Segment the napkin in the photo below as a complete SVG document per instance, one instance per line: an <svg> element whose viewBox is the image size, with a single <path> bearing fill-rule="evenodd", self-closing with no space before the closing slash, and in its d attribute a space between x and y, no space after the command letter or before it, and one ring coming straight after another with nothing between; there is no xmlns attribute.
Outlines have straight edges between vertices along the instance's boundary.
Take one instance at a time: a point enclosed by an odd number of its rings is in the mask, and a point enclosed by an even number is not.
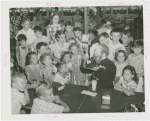
<svg viewBox="0 0 150 121"><path fill-rule="evenodd" d="M82 94L84 94L95 97L97 94L98 93L95 93L88 91L83 90L81 93Z"/></svg>

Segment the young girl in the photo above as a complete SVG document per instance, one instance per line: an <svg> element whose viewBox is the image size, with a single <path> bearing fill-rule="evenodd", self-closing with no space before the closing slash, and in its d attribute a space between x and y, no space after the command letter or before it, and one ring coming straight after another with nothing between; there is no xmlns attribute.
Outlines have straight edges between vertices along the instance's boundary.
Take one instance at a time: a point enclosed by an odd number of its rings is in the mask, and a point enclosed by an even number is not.
<svg viewBox="0 0 150 121"><path fill-rule="evenodd" d="M79 46L77 44L73 43L69 46L69 49L72 53L73 69L72 75L73 79L72 77L72 83L75 84L80 85L84 85L85 81L88 79L88 75L86 74L81 73L80 68L81 63L82 59L81 55L77 52L79 52Z"/></svg>
<svg viewBox="0 0 150 121"><path fill-rule="evenodd" d="M52 18L52 24L48 25L47 28L47 36L50 40L51 45L52 44L56 42L55 35L56 31L59 30L64 30L65 27L63 25L59 24L59 15L57 13L53 13Z"/></svg>
<svg viewBox="0 0 150 121"><path fill-rule="evenodd" d="M120 50L115 53L115 57L116 63L115 61L116 71L116 78L120 78L120 77L122 74L122 72L124 68L127 64L126 62L127 58L126 52L124 50Z"/></svg>
<svg viewBox="0 0 150 121"><path fill-rule="evenodd" d="M26 57L26 63L25 72L27 76L28 81L32 84L36 82L38 83L42 81L43 79L43 66L40 64L38 62L37 56L35 52L29 52Z"/></svg>
<svg viewBox="0 0 150 121"><path fill-rule="evenodd" d="M121 112L142 112L142 106L138 105L140 104L136 104L128 103L130 104L126 104L121 108Z"/></svg>
<svg viewBox="0 0 150 121"><path fill-rule="evenodd" d="M44 80L46 83L50 83L51 84L54 79L54 74L53 73L57 71L55 66L53 64L52 66L52 61L49 54L45 53L40 56L40 61L44 66L44 71L43 69L44 76Z"/></svg>
<svg viewBox="0 0 150 121"><path fill-rule="evenodd" d="M134 95L134 93L137 87L137 80L138 80L135 70L135 68L129 65L127 65L123 70L122 77L120 77L119 83L118 81L114 88L116 89L120 89L118 90L122 91L128 96Z"/></svg>

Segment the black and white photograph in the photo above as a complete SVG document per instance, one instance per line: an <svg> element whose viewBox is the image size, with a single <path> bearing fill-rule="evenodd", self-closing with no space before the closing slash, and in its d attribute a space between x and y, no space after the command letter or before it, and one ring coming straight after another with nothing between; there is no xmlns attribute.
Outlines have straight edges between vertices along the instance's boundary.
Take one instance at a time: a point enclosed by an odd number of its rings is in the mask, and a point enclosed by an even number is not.
<svg viewBox="0 0 150 121"><path fill-rule="evenodd" d="M10 64L9 68L10 74L10 99L11 115L16 115L29 116L33 114L61 114L106 113L119 113L123 114L142 113L146 112L145 109L145 81L144 48L144 16L144 5L131 5L111 6L109 5L105 6L98 4L95 6L76 6L64 7L60 6L56 7L51 6L43 7L9 7L9 34Z"/></svg>

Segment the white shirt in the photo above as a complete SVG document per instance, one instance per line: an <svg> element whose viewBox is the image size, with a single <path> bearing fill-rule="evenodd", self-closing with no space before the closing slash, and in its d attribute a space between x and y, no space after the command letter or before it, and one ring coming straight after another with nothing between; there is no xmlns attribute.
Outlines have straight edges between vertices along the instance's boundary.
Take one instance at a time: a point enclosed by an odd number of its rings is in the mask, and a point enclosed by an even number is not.
<svg viewBox="0 0 150 121"><path fill-rule="evenodd" d="M17 89L13 88L11 88L11 110L12 114L20 114L20 111L23 104L23 106L26 105L26 101L24 93L19 92Z"/></svg>
<svg viewBox="0 0 150 121"><path fill-rule="evenodd" d="M26 33L26 31L23 30L25 29L20 30L17 34L15 38L17 40L18 35L23 34L25 34L27 38L27 45L32 44L36 37L35 38L34 31L33 30L29 28L29 29Z"/></svg>

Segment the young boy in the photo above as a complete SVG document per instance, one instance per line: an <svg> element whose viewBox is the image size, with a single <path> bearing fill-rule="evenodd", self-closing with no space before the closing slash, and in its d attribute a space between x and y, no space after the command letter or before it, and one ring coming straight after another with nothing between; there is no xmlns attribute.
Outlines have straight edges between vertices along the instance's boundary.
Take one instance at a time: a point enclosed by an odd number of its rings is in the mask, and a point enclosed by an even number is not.
<svg viewBox="0 0 150 121"><path fill-rule="evenodd" d="M66 41L67 41L71 38L75 38L73 31L73 26L71 22L72 21L67 21L65 24L65 28L66 32L65 33L66 37Z"/></svg>
<svg viewBox="0 0 150 121"><path fill-rule="evenodd" d="M42 31L41 27L37 26L35 26L34 29L34 31L36 38L32 44L31 46L35 47L33 48L36 49L36 47L37 43L42 42L44 42L48 44L49 46L49 39L45 36L42 35Z"/></svg>
<svg viewBox="0 0 150 121"><path fill-rule="evenodd" d="M71 75L68 68L67 67L66 63L64 62L60 62L56 64L57 70L57 72L54 79L54 82L57 82L63 85L65 85L65 84L70 82L71 80Z"/></svg>
<svg viewBox="0 0 150 121"><path fill-rule="evenodd" d="M17 49L18 47L18 39L17 38L19 34L25 34L27 38L27 45L30 47L35 38L36 38L34 34L34 31L30 29L30 20L28 19L24 19L21 23L21 24L23 27L23 29L18 32L15 38L17 40L16 47Z"/></svg>
<svg viewBox="0 0 150 121"><path fill-rule="evenodd" d="M127 55L130 55L131 54L131 50L130 39L130 34L129 30L126 30L122 32L122 38L121 36L122 43L126 50Z"/></svg>
<svg viewBox="0 0 150 121"><path fill-rule="evenodd" d="M112 41L110 41L109 45L109 49L110 53L108 57L110 60L114 61L115 53L117 51L121 49L121 50L125 50L124 46L119 42L119 40L121 37L121 31L117 28L113 28L115 29L112 29L111 33L110 33Z"/></svg>
<svg viewBox="0 0 150 121"><path fill-rule="evenodd" d="M45 53L48 53L48 48L47 43L43 42L39 42L39 44L38 42L36 46L38 58L39 61L41 55Z"/></svg>
<svg viewBox="0 0 150 121"><path fill-rule="evenodd" d="M26 86L27 81L24 75L22 74L18 75L16 75L12 76L11 81L11 110L12 114L20 114L21 108L23 106L29 103L30 101L28 92L25 86Z"/></svg>
<svg viewBox="0 0 150 121"><path fill-rule="evenodd" d="M49 83L49 85L45 83L41 83L43 84L40 84L38 88L36 90L37 98L34 99L31 111L31 114L47 114L56 113L69 112L70 110L70 109L67 104L62 101L59 99L54 97L53 94L53 90L51 85ZM55 102L58 103L58 104L53 103ZM59 103L61 105L58 105Z"/></svg>
<svg viewBox="0 0 150 121"><path fill-rule="evenodd" d="M23 73L24 71L26 59L26 56L28 52L28 48L26 43L27 39L25 35L24 34L20 34L19 36L18 34L17 40L18 38L18 43L19 45L17 50L16 51L16 57L19 67L20 72Z"/></svg>

